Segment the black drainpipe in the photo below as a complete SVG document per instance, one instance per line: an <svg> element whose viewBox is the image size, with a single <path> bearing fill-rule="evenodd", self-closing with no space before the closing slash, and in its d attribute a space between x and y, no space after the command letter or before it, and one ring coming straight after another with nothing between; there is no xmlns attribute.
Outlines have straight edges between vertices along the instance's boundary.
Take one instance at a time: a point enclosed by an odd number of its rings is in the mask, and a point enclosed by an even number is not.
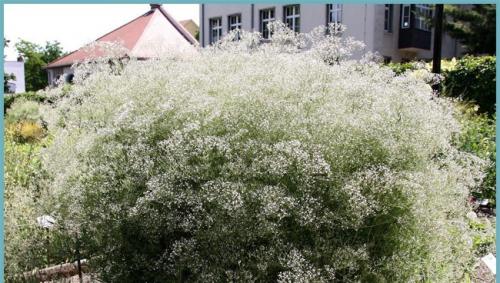
<svg viewBox="0 0 500 283"><path fill-rule="evenodd" d="M251 4L251 30L253 33L254 29L254 4Z"/></svg>
<svg viewBox="0 0 500 283"><path fill-rule="evenodd" d="M205 35L205 21L204 23L205 13L204 8L205 8L204 4L201 4L201 17L200 30L199 34L201 35L201 46L204 47L205 45L205 39L204 41Z"/></svg>

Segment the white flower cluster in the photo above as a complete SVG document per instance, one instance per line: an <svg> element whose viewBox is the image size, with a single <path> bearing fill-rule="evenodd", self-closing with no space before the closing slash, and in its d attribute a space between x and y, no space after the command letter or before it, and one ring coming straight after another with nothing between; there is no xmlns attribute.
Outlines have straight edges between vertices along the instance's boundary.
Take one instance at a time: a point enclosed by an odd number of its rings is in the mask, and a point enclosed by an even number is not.
<svg viewBox="0 0 500 283"><path fill-rule="evenodd" d="M345 25L332 23L327 26L320 26L307 33L297 33L291 30L281 21L270 22L268 26L272 36L267 40L263 40L260 33L237 30L231 31L218 42L208 49L214 51L220 50L246 53L254 51L269 52L274 54L279 53L295 53L307 51L311 55L329 64L333 64L348 59L358 51L361 51L365 46L363 42L356 40L352 37L343 35L346 29Z"/></svg>
<svg viewBox="0 0 500 283"><path fill-rule="evenodd" d="M46 166L53 175L52 191L61 201L58 218L80 221L86 234L85 243L91 259L105 281L165 282L176 281L211 282L360 282L412 282L416 281L451 282L458 280L468 263L469 246L465 202L468 188L481 178L481 161L456 150L451 139L459 131L450 102L433 96L431 88L421 79L409 75L395 76L392 71L373 62L346 60L361 44L338 36L342 30L334 26L317 30L311 35L297 35L276 24L272 44L260 44L258 35L239 32L240 42L233 37L189 57L166 56L158 60L129 62L119 74L98 68L73 86L69 94L62 96L57 88L51 95L61 96L49 125L55 137L45 156Z"/></svg>

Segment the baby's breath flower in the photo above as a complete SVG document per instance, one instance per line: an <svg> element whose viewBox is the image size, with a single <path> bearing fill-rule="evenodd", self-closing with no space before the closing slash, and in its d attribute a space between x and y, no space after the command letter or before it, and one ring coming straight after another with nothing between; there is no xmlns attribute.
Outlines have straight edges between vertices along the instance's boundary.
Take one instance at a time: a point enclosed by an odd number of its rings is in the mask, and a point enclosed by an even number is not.
<svg viewBox="0 0 500 283"><path fill-rule="evenodd" d="M430 73L394 75L391 70L378 64L376 55L368 55L359 60L351 59L364 46L343 33L344 27L335 25L319 28L308 34L296 34L279 22L270 26L273 34L269 42L264 42L258 33L235 31L213 46L188 56L173 52L154 60L124 62L118 69L95 61L77 67L78 79L66 96L58 88L48 92L58 103L45 112L54 143L45 152L45 165L52 174L51 193L64 202L56 209L91 233L86 242L92 264L106 281L164 282L179 281L202 282L376 282L456 282L467 267L470 251L465 201L468 190L481 180L483 161L457 150L451 140L460 131L450 102L433 95L425 80Z"/></svg>

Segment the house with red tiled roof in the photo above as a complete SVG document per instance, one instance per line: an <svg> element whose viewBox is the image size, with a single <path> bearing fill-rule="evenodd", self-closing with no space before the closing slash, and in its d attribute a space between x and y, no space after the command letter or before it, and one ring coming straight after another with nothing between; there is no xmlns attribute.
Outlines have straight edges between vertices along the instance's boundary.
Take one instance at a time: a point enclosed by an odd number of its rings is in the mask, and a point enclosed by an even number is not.
<svg viewBox="0 0 500 283"><path fill-rule="evenodd" d="M158 56L160 51L169 49L184 50L193 49L198 42L189 31L179 23L159 4L151 4L151 9L144 14L108 33L97 39L94 43L100 44L111 43L117 43L124 51L123 57L143 59L154 58ZM48 73L49 84L53 85L61 76L70 77L73 73L73 65L92 58L97 58L102 56L106 56L106 51L97 48L92 49L85 46L77 50L55 60L49 63L45 68Z"/></svg>

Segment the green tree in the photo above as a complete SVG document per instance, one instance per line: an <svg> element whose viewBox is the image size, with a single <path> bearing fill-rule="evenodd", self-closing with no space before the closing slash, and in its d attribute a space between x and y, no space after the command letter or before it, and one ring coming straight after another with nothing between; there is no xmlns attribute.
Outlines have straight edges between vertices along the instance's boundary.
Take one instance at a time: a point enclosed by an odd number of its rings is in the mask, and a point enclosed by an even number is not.
<svg viewBox="0 0 500 283"><path fill-rule="evenodd" d="M47 64L62 56L64 54L63 49L58 41L55 41L51 42L46 42L45 47L43 51L42 58Z"/></svg>
<svg viewBox="0 0 500 283"><path fill-rule="evenodd" d="M445 28L450 35L455 38L465 45L467 52L471 54L495 54L496 34L496 6L493 4L474 4L471 9L464 9L459 5L445 5L445 11L446 19Z"/></svg>
<svg viewBox="0 0 500 283"><path fill-rule="evenodd" d="M50 62L56 59L64 54L63 50L58 41L50 42L46 42L45 46L43 47L39 45L25 40L22 40L14 45L21 56L22 55L25 60L25 71L26 91L35 91L43 88L48 85L47 72L42 68Z"/></svg>

